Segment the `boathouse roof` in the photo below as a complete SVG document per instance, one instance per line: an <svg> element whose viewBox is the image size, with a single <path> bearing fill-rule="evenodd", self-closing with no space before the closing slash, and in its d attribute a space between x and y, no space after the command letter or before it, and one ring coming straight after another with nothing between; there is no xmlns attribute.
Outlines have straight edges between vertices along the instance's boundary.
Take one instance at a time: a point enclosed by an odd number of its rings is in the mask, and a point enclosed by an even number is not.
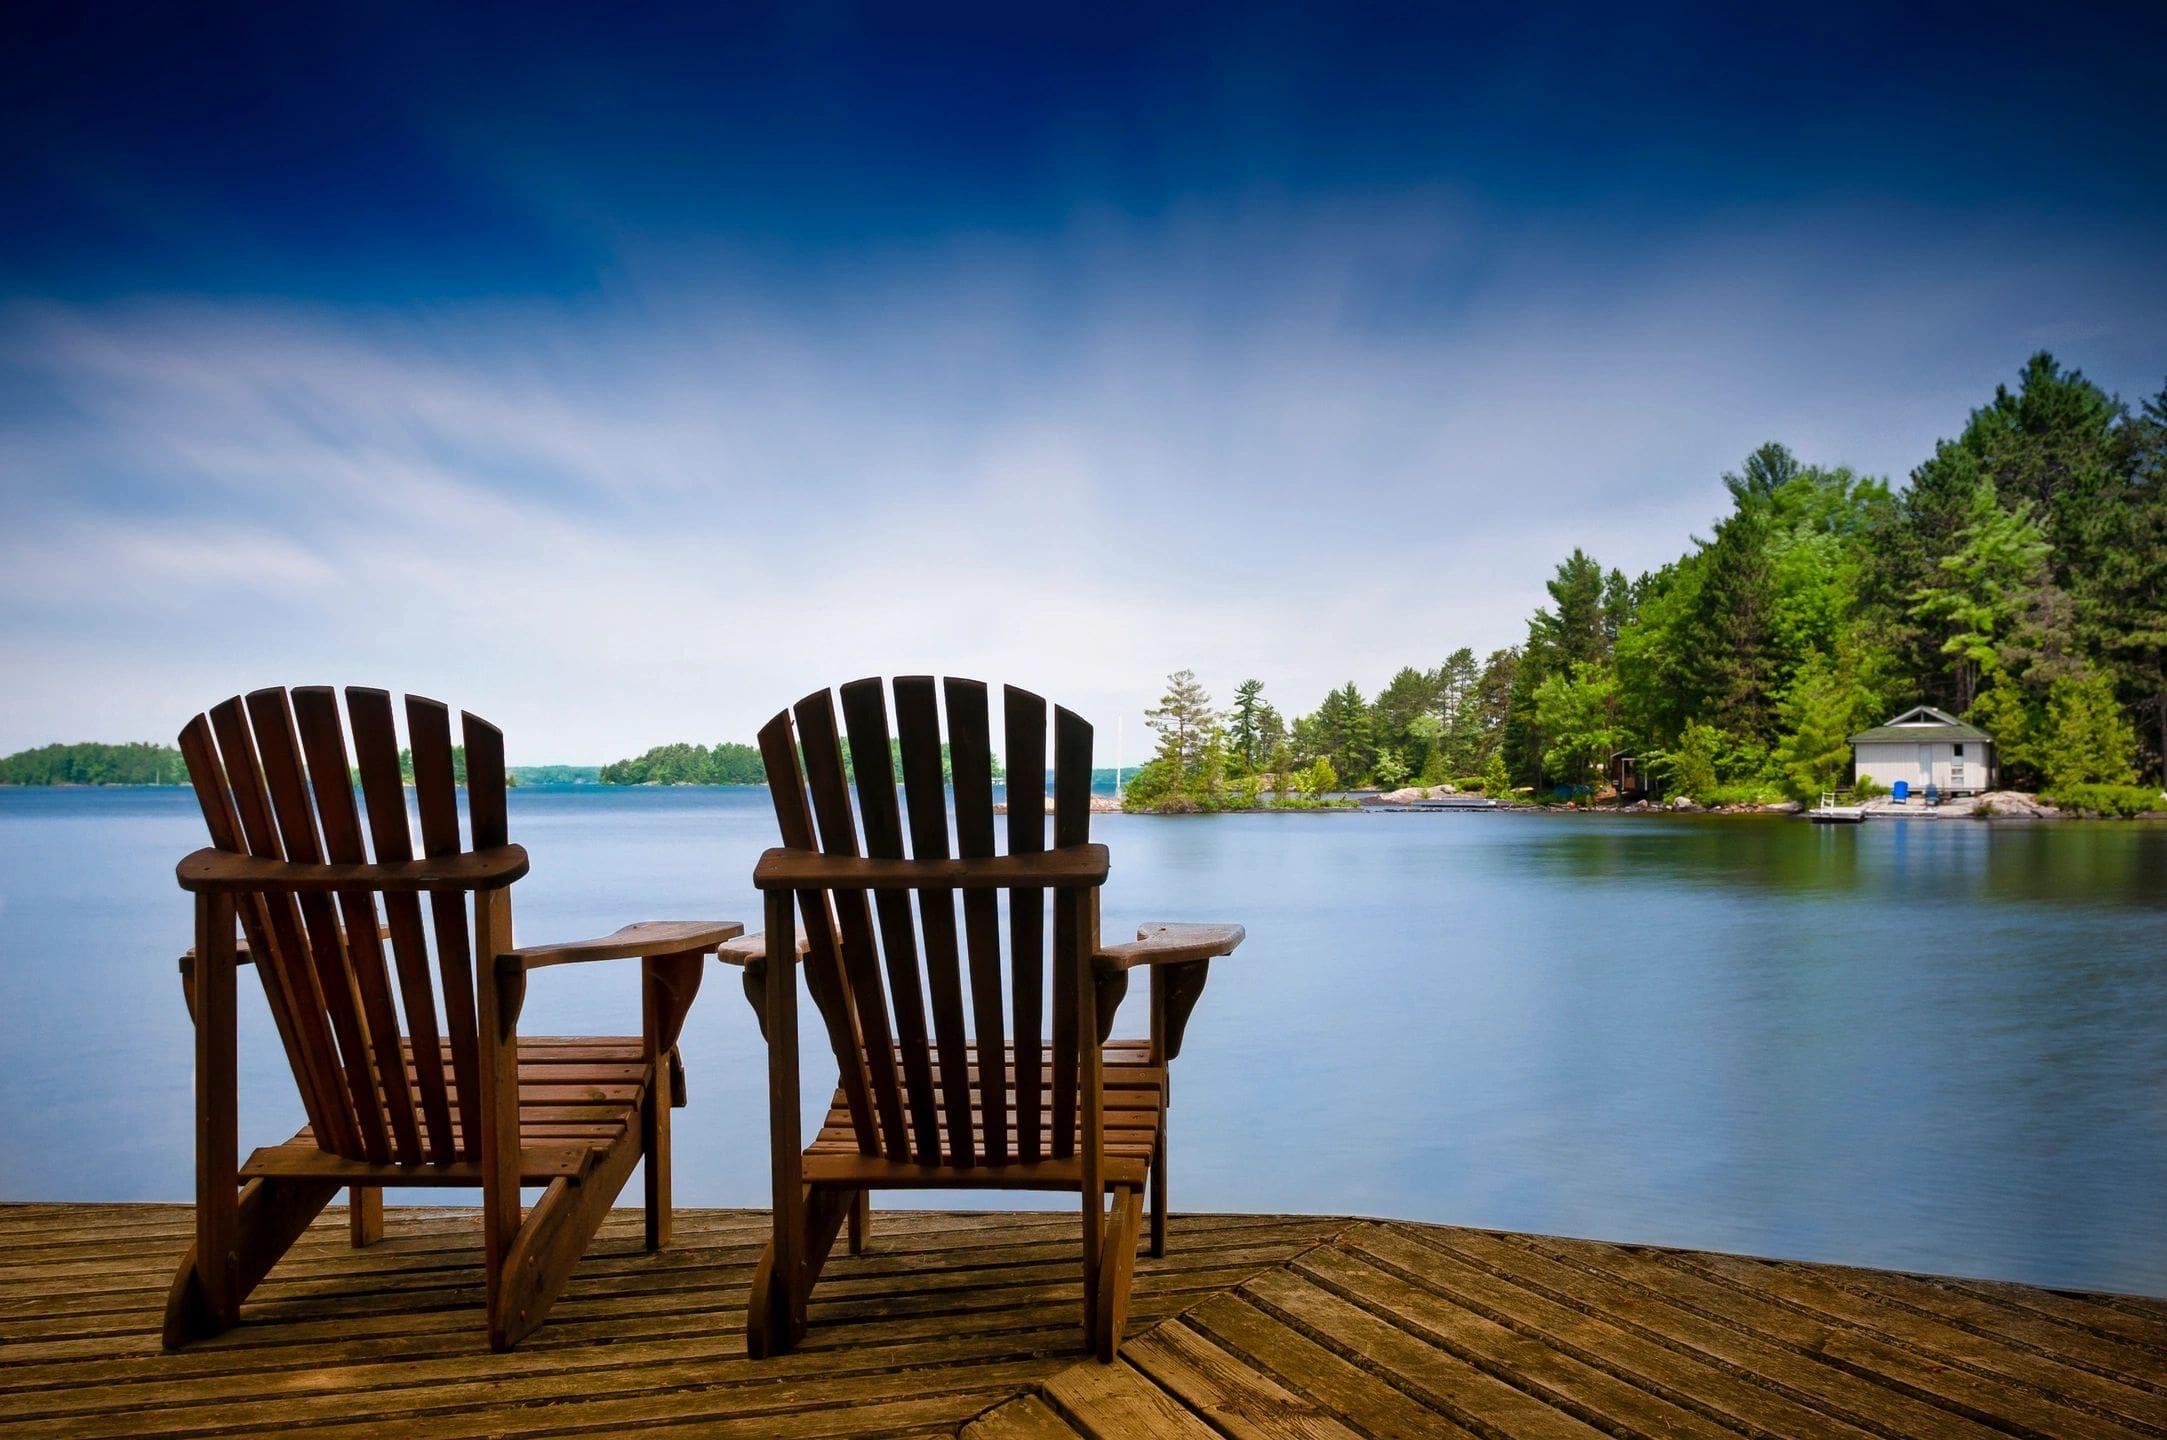
<svg viewBox="0 0 2167 1440"><path fill-rule="evenodd" d="M1991 743L1992 737L1985 731L1931 706L1919 705L1898 715L1881 725L1850 736L1850 744L1952 741L1975 741Z"/></svg>

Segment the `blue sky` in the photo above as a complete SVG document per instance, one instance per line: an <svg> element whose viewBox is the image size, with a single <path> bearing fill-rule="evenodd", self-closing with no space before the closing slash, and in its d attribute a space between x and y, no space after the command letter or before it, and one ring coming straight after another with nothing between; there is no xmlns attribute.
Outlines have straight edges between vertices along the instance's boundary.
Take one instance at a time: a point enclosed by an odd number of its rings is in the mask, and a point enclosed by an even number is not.
<svg viewBox="0 0 2167 1440"><path fill-rule="evenodd" d="M252 685L330 680L429 692L497 719L517 761L601 760L673 738L739 738L804 690L864 673L931 670L1027 684L1130 736L1168 669L1191 665L1219 695L1253 673L1289 713L1350 678L1372 691L1398 666L1516 641L1554 561L1577 544L1631 571L1671 559L1721 508L1720 474L1763 440L1898 479L2041 346L2133 401L2167 383L2167 107L2157 80L2167 9L1824 6L1795 17L1665 5L1505 15L1441 6L1005 9L382 7L339 21L263 8L29 6L0 27L0 668L0 752L56 739L169 737L202 704Z"/></svg>

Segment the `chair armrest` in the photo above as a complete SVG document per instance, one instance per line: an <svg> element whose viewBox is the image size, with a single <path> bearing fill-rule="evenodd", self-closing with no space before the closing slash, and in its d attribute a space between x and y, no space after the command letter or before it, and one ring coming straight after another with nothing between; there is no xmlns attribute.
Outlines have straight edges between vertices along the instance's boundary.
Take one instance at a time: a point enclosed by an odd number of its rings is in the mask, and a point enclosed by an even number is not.
<svg viewBox="0 0 2167 1440"><path fill-rule="evenodd" d="M763 1040L767 1038L765 988L768 963L765 932L754 932L729 941L715 951L718 961L741 968L740 984L746 999L756 1018ZM809 940L801 935L796 940L795 959L801 963L809 950Z"/></svg>
<svg viewBox="0 0 2167 1440"><path fill-rule="evenodd" d="M1121 971L1140 965L1175 964L1218 957L1232 953L1245 939L1245 928L1236 924L1152 923L1140 926L1136 942L1100 947L1094 957L1095 968L1102 972Z"/></svg>
<svg viewBox="0 0 2167 1440"><path fill-rule="evenodd" d="M441 891L493 890L508 886L529 871L528 857L522 846L509 844L446 856L387 863L303 864L257 857L211 848L198 849L179 862L175 873L182 889L194 892L329 892L367 890L403 893Z"/></svg>
<svg viewBox="0 0 2167 1440"><path fill-rule="evenodd" d="M764 965L767 959L765 932L753 932L728 941L716 947L714 953L720 962L744 967ZM796 954L801 960L809 951L809 940L801 936L796 940Z"/></svg>
<svg viewBox="0 0 2167 1440"><path fill-rule="evenodd" d="M552 965L612 959L643 958L687 954L707 954L743 933L743 925L736 922L649 922L630 924L608 936L553 945L523 947L498 954L495 964L499 972L523 972Z"/></svg>
<svg viewBox="0 0 2167 1440"><path fill-rule="evenodd" d="M877 859L831 856L805 850L776 847L765 852L755 869L754 884L759 890L832 889L857 890L930 889L970 890L1038 886L1062 889L1102 886L1110 869L1107 848L1099 844L1085 844L1026 854L959 859Z"/></svg>

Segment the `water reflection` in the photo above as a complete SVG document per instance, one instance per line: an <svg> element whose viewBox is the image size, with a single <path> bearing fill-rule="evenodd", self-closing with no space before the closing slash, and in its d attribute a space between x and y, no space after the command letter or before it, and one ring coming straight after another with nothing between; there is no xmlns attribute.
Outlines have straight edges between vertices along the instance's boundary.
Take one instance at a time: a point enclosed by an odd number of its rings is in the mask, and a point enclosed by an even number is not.
<svg viewBox="0 0 2167 1440"><path fill-rule="evenodd" d="M1184 916L1242 920L1252 940L1214 973L1177 1075L1174 1183L1183 1208L1352 1211L2167 1294L2167 963L2167 826L1916 822L1816 828L1794 820L1322 814L1096 821L1115 856L1105 926ZM184 793L0 791L0 1010L11 1063L0 1085L0 1198L185 1198L189 1188L188 1030L172 968L191 923L170 868L201 832ZM513 827L536 861L516 896L526 939L598 933L631 918L758 917L748 875L772 825L758 791L514 792ZM749 1012L726 976L712 976L685 1037L694 1106L679 1119L678 1191L685 1204L765 1202L764 1056ZM524 1020L534 1030L637 1023L631 968L602 965L538 976ZM282 1138L301 1117L260 997L244 986L243 1133L253 1142Z"/></svg>

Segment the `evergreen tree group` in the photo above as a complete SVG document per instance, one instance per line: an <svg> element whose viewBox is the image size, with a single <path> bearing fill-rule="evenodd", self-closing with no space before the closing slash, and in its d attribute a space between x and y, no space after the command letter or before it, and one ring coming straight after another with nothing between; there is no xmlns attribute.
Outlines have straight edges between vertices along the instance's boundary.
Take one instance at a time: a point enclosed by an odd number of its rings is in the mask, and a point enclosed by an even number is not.
<svg viewBox="0 0 2167 1440"><path fill-rule="evenodd" d="M1138 804L1210 809L1268 792L1295 798L1321 765L1342 785L1453 782L1465 790L1598 791L1630 755L1634 774L1705 803L1804 797L1845 783L1852 764L1849 736L1921 702L1967 717L1995 736L2002 784L2066 795L2087 808L2134 809L2157 795L2167 752L2167 390L2134 411L2042 352L1897 488L1880 479L1805 463L1780 444L1765 444L1723 479L1729 510L1679 559L1631 580L1577 548L1558 565L1522 642L1477 660L1463 647L1432 669L1404 667L1371 700L1351 681L1288 724L1262 698L1262 681L1245 680L1224 726L1192 674L1181 672L1153 717L1166 741L1132 794Z"/></svg>

